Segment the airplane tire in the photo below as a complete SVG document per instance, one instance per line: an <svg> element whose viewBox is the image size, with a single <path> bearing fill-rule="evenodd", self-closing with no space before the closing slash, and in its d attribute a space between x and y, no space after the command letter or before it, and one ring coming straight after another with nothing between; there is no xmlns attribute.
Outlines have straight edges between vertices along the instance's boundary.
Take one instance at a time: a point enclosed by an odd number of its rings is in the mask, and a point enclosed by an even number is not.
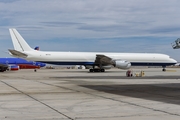
<svg viewBox="0 0 180 120"><path fill-rule="evenodd" d="M101 69L101 72L105 72L105 69Z"/></svg>
<svg viewBox="0 0 180 120"><path fill-rule="evenodd" d="M89 69L89 72L105 72L105 69Z"/></svg>
<svg viewBox="0 0 180 120"><path fill-rule="evenodd" d="M94 69L94 72L100 72L102 70L98 69Z"/></svg>
<svg viewBox="0 0 180 120"><path fill-rule="evenodd" d="M89 72L94 72L94 69L89 69Z"/></svg>
<svg viewBox="0 0 180 120"><path fill-rule="evenodd" d="M161 70L165 72L167 70L164 68Z"/></svg>

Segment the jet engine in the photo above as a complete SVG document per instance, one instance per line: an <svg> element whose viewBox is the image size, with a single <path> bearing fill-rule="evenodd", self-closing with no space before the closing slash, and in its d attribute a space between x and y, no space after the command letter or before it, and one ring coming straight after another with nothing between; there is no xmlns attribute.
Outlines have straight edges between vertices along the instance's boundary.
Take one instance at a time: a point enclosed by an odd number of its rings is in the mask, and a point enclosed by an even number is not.
<svg viewBox="0 0 180 120"><path fill-rule="evenodd" d="M113 62L114 66L120 69L129 69L131 67L131 63L125 60L114 60Z"/></svg>
<svg viewBox="0 0 180 120"><path fill-rule="evenodd" d="M15 65L11 65L10 67L9 65L9 69L10 71L14 71L19 70L19 66Z"/></svg>
<svg viewBox="0 0 180 120"><path fill-rule="evenodd" d="M102 66L102 69L111 69L113 67L110 65L105 65L107 66Z"/></svg>

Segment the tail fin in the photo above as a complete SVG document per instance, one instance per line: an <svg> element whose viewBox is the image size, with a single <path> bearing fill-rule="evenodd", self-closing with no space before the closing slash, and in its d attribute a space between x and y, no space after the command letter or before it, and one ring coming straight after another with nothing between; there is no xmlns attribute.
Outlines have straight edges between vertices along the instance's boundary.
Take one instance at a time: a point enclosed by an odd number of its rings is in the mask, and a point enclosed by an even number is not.
<svg viewBox="0 0 180 120"><path fill-rule="evenodd" d="M11 37L13 44L15 50L20 51L32 51L33 50L27 43L23 38L18 32L16 29L9 29Z"/></svg>

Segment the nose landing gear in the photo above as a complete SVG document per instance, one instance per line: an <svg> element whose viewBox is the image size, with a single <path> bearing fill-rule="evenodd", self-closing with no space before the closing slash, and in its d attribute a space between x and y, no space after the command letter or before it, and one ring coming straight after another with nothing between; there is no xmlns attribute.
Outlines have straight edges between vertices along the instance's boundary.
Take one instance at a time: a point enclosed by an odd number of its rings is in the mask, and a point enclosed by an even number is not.
<svg viewBox="0 0 180 120"><path fill-rule="evenodd" d="M165 72L166 70L166 66L161 66L163 67L162 71Z"/></svg>

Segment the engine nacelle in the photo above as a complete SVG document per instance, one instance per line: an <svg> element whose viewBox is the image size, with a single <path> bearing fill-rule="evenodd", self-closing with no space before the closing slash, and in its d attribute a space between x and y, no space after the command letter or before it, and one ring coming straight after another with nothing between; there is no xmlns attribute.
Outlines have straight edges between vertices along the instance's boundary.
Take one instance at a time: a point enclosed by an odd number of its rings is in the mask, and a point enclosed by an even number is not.
<svg viewBox="0 0 180 120"><path fill-rule="evenodd" d="M19 70L19 66L15 65L11 65L11 67L10 65L8 69L11 71L14 71Z"/></svg>
<svg viewBox="0 0 180 120"><path fill-rule="evenodd" d="M114 66L120 69L129 69L131 67L131 63L125 60L114 60L113 63L114 61Z"/></svg>
<svg viewBox="0 0 180 120"><path fill-rule="evenodd" d="M113 67L110 65L105 65L107 66L102 66L103 69L111 69Z"/></svg>

